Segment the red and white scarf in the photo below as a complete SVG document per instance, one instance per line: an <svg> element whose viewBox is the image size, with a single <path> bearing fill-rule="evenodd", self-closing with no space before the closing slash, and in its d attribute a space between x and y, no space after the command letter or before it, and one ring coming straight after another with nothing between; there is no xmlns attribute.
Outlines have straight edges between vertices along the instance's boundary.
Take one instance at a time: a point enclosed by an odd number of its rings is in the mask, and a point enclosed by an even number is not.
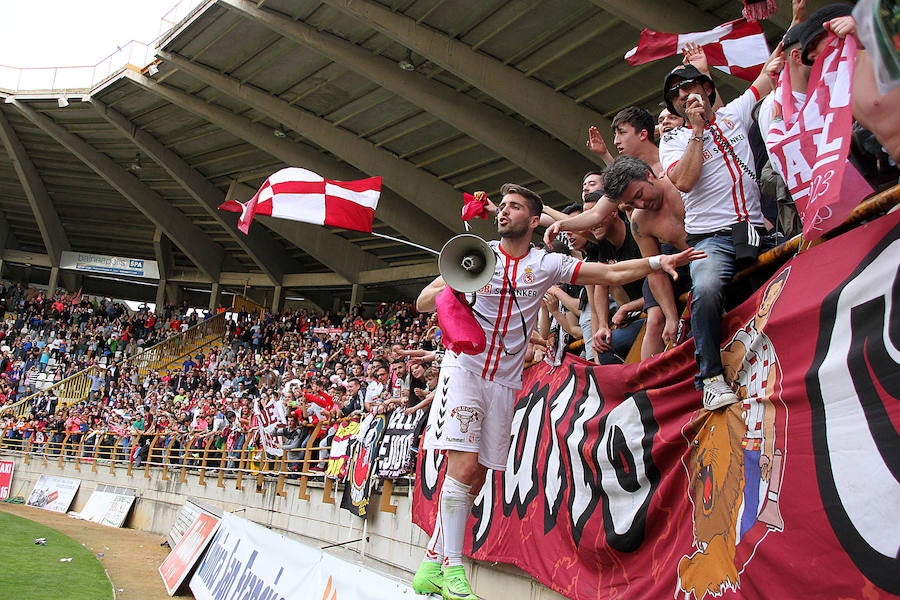
<svg viewBox="0 0 900 600"><path fill-rule="evenodd" d="M775 93L774 118L769 131L764 133L773 159L773 166L785 180L803 223L803 235L812 241L842 223L863 198L873 191L852 165L847 169L853 118L851 108L852 88L857 42L852 36L838 38L832 34L824 51L817 57L810 75L811 86L805 104L795 111L790 76L786 68L782 73Z"/></svg>

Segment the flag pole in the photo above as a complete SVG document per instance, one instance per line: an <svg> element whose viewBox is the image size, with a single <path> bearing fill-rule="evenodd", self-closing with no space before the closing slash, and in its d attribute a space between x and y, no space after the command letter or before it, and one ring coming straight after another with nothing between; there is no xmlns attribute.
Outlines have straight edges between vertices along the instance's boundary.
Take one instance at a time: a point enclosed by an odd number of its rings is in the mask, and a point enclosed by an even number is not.
<svg viewBox="0 0 900 600"><path fill-rule="evenodd" d="M440 256L440 252L434 250L418 244L414 243L410 241L383 234L372 231L373 236L393 241L411 246L428 252L436 256Z"/></svg>

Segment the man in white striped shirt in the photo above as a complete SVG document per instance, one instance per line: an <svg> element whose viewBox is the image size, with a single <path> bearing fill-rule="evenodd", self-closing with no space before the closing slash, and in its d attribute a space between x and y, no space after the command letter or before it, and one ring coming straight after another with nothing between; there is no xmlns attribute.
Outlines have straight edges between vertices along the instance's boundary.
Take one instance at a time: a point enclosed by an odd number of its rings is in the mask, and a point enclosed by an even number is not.
<svg viewBox="0 0 900 600"><path fill-rule="evenodd" d="M539 224L543 206L540 196L527 188L514 184L506 184L500 189L503 197L497 211L497 224L500 241L489 243L498 257L493 279L476 293L474 310L484 317L477 319L488 341L485 350L475 355L460 354L454 366L442 367L441 379L447 381L447 392L436 394L426 432L425 447L447 451L448 467L442 488L436 525L423 562L412 583L416 593L441 593L445 599L476 600L467 581L461 560L465 524L471 505L470 491L477 491L484 482L486 469L505 470L509 449L511 423L516 394L521 387L526 345L536 321L542 297L549 288L558 283L621 285L644 277L653 271L662 269L676 277L675 267L706 256L692 249L676 254L625 261L612 264L582 262L561 254L551 254L531 246L532 235ZM435 299L446 285L440 276L424 289L415 306L422 312L435 311Z"/></svg>

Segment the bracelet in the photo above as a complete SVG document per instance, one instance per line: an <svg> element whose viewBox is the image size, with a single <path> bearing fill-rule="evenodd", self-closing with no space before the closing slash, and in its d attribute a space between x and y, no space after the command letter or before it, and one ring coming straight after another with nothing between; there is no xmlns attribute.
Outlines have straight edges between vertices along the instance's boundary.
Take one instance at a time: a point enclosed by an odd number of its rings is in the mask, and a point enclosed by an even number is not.
<svg viewBox="0 0 900 600"><path fill-rule="evenodd" d="M691 136L689 139L689 141L698 141L702 143L704 140L705 139L701 136Z"/></svg>
<svg viewBox="0 0 900 600"><path fill-rule="evenodd" d="M661 268L661 255L656 255L648 258L649 264L653 271L659 271Z"/></svg>

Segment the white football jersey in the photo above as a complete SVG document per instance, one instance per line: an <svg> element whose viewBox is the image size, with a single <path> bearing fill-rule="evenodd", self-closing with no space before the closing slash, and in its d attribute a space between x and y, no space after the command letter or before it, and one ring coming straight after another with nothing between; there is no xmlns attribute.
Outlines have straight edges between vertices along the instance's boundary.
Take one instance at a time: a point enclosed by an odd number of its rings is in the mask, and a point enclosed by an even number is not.
<svg viewBox="0 0 900 600"><path fill-rule="evenodd" d="M582 262L566 255L532 248L524 256L512 257L506 254L496 240L489 244L496 251L497 261L492 281L476 292L475 312L487 318L475 317L486 335L486 349L478 355L459 354L457 361L459 366L488 380L518 389L521 385L527 343L534 328L543 296L549 288L558 283L574 283Z"/></svg>

